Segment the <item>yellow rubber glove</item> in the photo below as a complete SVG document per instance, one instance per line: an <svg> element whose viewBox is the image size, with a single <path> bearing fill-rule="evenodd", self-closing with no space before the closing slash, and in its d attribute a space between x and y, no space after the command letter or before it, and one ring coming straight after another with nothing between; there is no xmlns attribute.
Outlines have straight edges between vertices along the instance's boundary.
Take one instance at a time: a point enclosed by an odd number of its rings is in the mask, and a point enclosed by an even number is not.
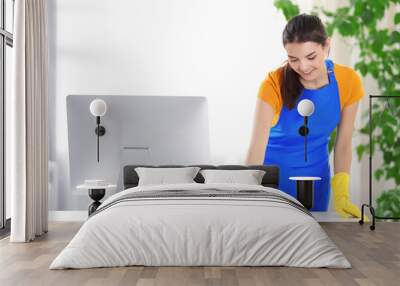
<svg viewBox="0 0 400 286"><path fill-rule="evenodd" d="M350 201L349 194L349 182L350 178L348 173L344 172L336 173L332 178L331 183L331 188L333 193L333 197L334 207L337 213L341 216L347 218L353 216L361 219L361 212L359 208L354 204ZM364 222L369 222L368 216L364 215Z"/></svg>

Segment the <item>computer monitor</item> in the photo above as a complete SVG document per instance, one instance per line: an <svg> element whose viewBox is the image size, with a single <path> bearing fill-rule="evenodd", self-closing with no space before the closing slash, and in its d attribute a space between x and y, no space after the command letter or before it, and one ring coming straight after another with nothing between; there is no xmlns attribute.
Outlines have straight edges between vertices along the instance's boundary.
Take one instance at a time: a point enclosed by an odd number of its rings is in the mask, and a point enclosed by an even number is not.
<svg viewBox="0 0 400 286"><path fill-rule="evenodd" d="M103 179L113 184L117 184L117 191L122 191L122 171L124 165L141 164L159 165L164 164L211 164L207 99L203 97L175 96L123 96L111 95L107 96L85 95L68 95L67 100L67 109L70 181L72 188L88 179ZM97 162L97 137L95 133L96 119L90 112L89 108L91 101L98 98L104 100L107 105L107 112L101 119L101 125L105 127L105 134L99 139L99 162Z"/></svg>

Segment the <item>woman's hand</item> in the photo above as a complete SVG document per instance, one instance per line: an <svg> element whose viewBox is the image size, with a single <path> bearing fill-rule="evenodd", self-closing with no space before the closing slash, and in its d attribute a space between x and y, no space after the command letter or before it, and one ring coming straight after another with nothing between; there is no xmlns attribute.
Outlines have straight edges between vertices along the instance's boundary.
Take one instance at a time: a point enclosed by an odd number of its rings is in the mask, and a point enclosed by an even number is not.
<svg viewBox="0 0 400 286"><path fill-rule="evenodd" d="M350 201L349 194L349 182L350 178L348 173L341 172L334 175L331 181L331 186L333 194L333 199L334 207L337 213L341 216L347 218L351 216L356 217L361 219L361 212L359 208L354 204ZM369 222L368 217L364 215L364 221Z"/></svg>
<svg viewBox="0 0 400 286"><path fill-rule="evenodd" d="M331 187L333 195L334 208L339 215L343 217L348 217L352 216L361 218L361 212L359 208L350 201L349 190L349 183L350 177L349 175L352 157L352 137L356 115L358 107L358 102L344 108L341 114L341 119L338 128L334 151L334 166L335 174L332 178L331 183ZM364 214L364 221L369 221L367 217Z"/></svg>

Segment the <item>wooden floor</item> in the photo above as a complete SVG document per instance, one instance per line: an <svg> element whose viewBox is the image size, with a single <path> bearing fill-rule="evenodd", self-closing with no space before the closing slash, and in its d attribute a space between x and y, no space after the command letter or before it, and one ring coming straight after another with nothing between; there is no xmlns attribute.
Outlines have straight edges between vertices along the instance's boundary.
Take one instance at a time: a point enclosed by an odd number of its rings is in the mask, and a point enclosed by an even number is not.
<svg viewBox="0 0 400 286"><path fill-rule="evenodd" d="M400 285L400 223L394 223L386 222L378 223L376 231L370 231L368 225L361 226L356 223L320 223L331 238L344 253L354 267L348 270L340 269L314 269L283 267L130 267L77 270L48 270L49 264L64 247L80 227L81 223L52 223L48 234L32 243L24 244L10 244L7 238L0 241L0 286L35 285L69 286L82 285L138 285L142 286L163 285L171 286L188 285L253 285L257 286L266 285L380 285L385 286Z"/></svg>

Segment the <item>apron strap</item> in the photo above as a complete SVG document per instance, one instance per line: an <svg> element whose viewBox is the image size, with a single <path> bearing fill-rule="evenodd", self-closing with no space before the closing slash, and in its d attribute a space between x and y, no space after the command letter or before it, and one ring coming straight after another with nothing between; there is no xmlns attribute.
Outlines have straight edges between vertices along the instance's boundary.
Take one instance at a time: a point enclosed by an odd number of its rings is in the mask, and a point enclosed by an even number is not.
<svg viewBox="0 0 400 286"><path fill-rule="evenodd" d="M328 59L326 60L326 64L329 80L330 84L331 83L335 81L334 70L334 65L332 61L333 60Z"/></svg>

